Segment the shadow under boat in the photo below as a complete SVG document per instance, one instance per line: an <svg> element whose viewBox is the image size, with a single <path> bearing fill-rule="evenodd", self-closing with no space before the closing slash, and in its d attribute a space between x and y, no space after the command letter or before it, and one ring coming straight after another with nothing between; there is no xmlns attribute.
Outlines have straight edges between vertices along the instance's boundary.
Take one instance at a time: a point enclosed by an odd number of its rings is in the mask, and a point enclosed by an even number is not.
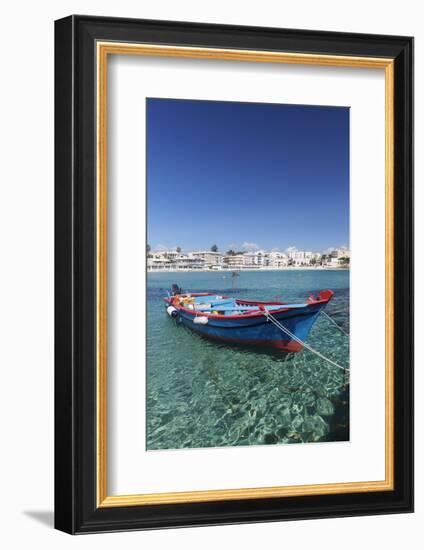
<svg viewBox="0 0 424 550"><path fill-rule="evenodd" d="M239 343L227 343L210 337L190 328L190 327L182 323L178 323L180 329L185 331L191 338L194 337L200 341L202 341L214 348L218 348L228 350L232 350L251 355L254 354L258 354L265 355L279 361L289 361L299 353L295 353L273 348L265 344L255 344L255 345Z"/></svg>

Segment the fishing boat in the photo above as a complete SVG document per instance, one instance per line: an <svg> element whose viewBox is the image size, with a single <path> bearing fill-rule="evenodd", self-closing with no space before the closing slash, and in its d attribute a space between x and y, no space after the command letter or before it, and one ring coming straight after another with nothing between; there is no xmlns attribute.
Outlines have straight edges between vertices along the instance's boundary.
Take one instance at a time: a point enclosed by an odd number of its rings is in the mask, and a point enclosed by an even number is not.
<svg viewBox="0 0 424 550"><path fill-rule="evenodd" d="M242 344L271 347L286 352L297 352L301 351L312 327L319 315L334 295L333 290L322 290L316 295L311 295L305 302L293 303L274 301L257 301L238 299L228 296L209 293L184 293L177 285L173 285L173 292L164 298L168 315L194 331L213 340L230 344Z"/></svg>

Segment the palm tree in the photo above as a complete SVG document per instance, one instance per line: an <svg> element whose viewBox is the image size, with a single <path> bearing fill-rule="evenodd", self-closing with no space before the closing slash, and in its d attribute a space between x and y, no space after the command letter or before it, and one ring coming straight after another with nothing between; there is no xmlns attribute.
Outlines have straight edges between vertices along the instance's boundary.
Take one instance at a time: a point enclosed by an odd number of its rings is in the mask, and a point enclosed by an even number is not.
<svg viewBox="0 0 424 550"><path fill-rule="evenodd" d="M218 252L218 247L215 243L214 246L213 244L210 250L213 252Z"/></svg>

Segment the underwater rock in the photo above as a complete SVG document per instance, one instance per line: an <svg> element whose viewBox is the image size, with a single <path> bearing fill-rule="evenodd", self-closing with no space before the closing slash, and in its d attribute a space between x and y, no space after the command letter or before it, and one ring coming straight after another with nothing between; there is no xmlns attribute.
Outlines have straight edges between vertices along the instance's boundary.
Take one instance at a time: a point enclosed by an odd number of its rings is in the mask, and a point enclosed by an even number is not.
<svg viewBox="0 0 424 550"><path fill-rule="evenodd" d="M287 432L287 436L290 438L289 441L291 443L297 443L301 438L300 434L297 432L293 430Z"/></svg>
<svg viewBox="0 0 424 550"><path fill-rule="evenodd" d="M267 444L274 444L278 442L278 437L273 433L266 433L264 436L264 443Z"/></svg>
<svg viewBox="0 0 424 550"><path fill-rule="evenodd" d="M233 393L228 396L228 400L232 405L236 405L240 403L240 399L237 395Z"/></svg>
<svg viewBox="0 0 424 550"><path fill-rule="evenodd" d="M241 438L248 438L251 434L253 427L249 424L245 426L244 426L241 432Z"/></svg>
<svg viewBox="0 0 424 550"><path fill-rule="evenodd" d="M290 408L291 404L292 404L292 400L291 396L287 395L283 395L279 400L279 404L284 408Z"/></svg>
<svg viewBox="0 0 424 550"><path fill-rule="evenodd" d="M174 415L170 412L164 414L159 418L161 419L161 423L162 425L166 424L172 420Z"/></svg>
<svg viewBox="0 0 424 550"><path fill-rule="evenodd" d="M282 427L286 427L290 426L291 422L291 415L290 410L287 408L281 411L278 421L278 425Z"/></svg>
<svg viewBox="0 0 424 550"><path fill-rule="evenodd" d="M277 430L276 434L278 437L280 443L285 437L287 433L287 428L283 427L282 427Z"/></svg>
<svg viewBox="0 0 424 550"><path fill-rule="evenodd" d="M306 432L311 432L313 435L313 439L317 440L327 434L329 430L329 428L327 424L322 417L316 414L305 419L303 429Z"/></svg>
<svg viewBox="0 0 424 550"><path fill-rule="evenodd" d="M325 416L329 416L334 414L334 407L331 401L326 398L318 398L316 405L317 405L317 414Z"/></svg>
<svg viewBox="0 0 424 550"><path fill-rule="evenodd" d="M238 441L240 437L240 434L241 430L239 426L234 426L229 430L228 435L229 439L230 439L234 442Z"/></svg>
<svg viewBox="0 0 424 550"><path fill-rule="evenodd" d="M299 431L304 421L303 417L299 415L296 415L293 419L291 424L293 431Z"/></svg>
<svg viewBox="0 0 424 550"><path fill-rule="evenodd" d="M225 435L228 431L228 426L221 420L219 420L214 426L214 432L216 436L221 436Z"/></svg>

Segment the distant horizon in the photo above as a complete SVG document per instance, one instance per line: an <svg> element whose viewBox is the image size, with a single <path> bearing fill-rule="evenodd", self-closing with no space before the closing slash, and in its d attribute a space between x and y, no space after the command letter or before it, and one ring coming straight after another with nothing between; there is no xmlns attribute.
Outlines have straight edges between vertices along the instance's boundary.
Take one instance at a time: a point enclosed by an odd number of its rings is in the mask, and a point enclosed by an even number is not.
<svg viewBox="0 0 424 550"><path fill-rule="evenodd" d="M186 251L207 250L215 243L222 252L243 248L285 251L292 247L306 251L322 251L332 248L349 247L349 107L337 107L147 98L147 235L152 249L180 247ZM204 247L205 235L210 235L211 245Z"/></svg>

